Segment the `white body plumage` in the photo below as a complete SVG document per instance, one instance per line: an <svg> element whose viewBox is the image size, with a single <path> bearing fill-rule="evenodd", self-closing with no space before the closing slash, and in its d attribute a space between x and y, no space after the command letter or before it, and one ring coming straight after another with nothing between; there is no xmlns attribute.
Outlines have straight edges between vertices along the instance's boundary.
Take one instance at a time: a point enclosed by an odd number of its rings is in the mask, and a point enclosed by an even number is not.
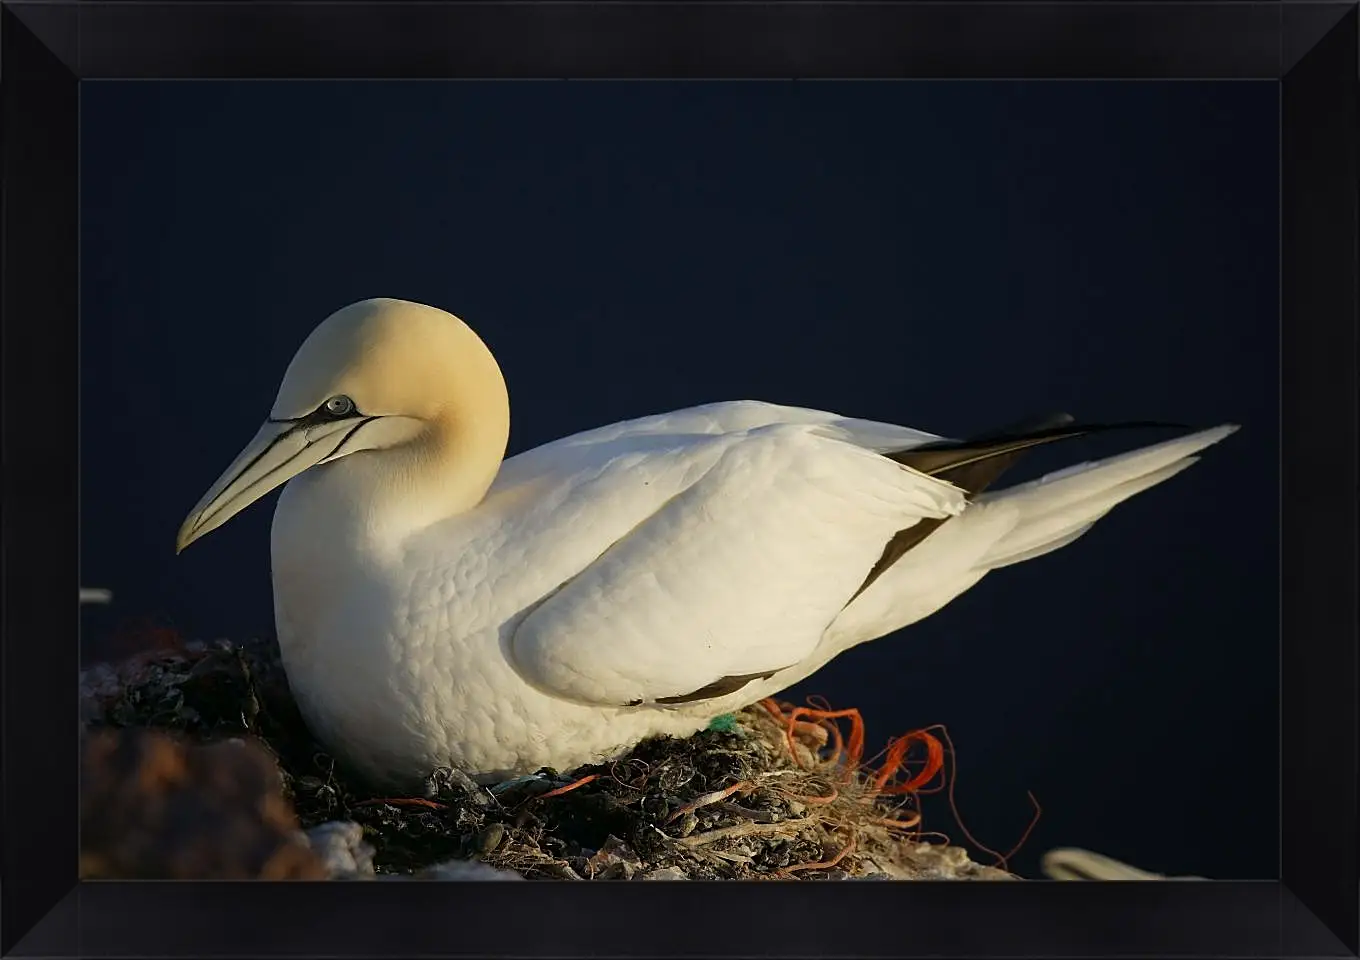
<svg viewBox="0 0 1360 960"><path fill-rule="evenodd" d="M918 431L763 403L719 403L592 430L509 458L478 509L410 532L386 527L364 514L365 480L356 457L319 468L291 481L279 501L272 534L276 617L286 670L310 725L371 777L386 779L448 763L495 780L549 766L566 769L623 751L648 734L692 734L709 720L795 684L847 648L919 620L974 584L986 571L989 551L1003 559L1023 512L1003 500L967 505L961 490L876 455L936 438ZM847 606L889 537L922 518L957 515L967 509L975 515L948 525ZM657 704L656 698L688 694L716 678L778 670L726 696L680 705ZM1133 474L1148 477L1182 461L1183 440L1147 459ZM1073 516L1076 525L1093 520L1091 503Z"/></svg>

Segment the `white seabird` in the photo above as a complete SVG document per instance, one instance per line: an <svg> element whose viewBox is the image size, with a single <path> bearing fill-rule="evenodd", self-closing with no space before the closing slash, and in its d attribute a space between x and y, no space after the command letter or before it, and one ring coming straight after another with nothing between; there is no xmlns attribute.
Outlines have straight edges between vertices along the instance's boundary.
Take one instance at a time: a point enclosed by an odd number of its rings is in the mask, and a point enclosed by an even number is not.
<svg viewBox="0 0 1360 960"><path fill-rule="evenodd" d="M710 721L797 683L848 648L904 627L941 608L992 570L1070 544L1117 503L1177 473L1237 427L1222 425L995 492L980 493L1025 446L1086 432L1065 416L964 443L908 428L756 401L717 403L600 427L503 459L510 425L507 388L492 353L463 321L431 306L374 298L338 310L308 336L289 365L269 417L257 435L197 504L178 533L180 550L285 481L272 526L272 568L277 634L289 683L311 729L339 758L378 783L409 784L439 766L455 766L487 782L550 766L563 770L621 753L649 734L689 735Z"/></svg>

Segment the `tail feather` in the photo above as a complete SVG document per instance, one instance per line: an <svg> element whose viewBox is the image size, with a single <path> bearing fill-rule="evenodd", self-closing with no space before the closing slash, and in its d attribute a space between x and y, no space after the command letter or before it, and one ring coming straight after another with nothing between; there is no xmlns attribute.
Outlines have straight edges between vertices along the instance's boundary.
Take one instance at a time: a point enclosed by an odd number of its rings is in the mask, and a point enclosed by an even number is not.
<svg viewBox="0 0 1360 960"><path fill-rule="evenodd" d="M882 570L878 568L828 629L829 649L843 649L909 625L937 611L992 570L1041 556L1077 540L1117 504L1174 476L1197 461L1196 453L1234 433L1238 426L1226 424L1101 460L1076 465L1021 485L978 493L964 512L933 528Z"/></svg>
<svg viewBox="0 0 1360 960"><path fill-rule="evenodd" d="M996 569L1043 555L1075 541L1117 504L1168 479L1195 463L1199 457L1186 457L1135 479L1118 484L1092 496L1066 504L1060 509L1052 509L1052 503L1040 507L1041 512L1031 515L1021 508L1021 519L1011 533L993 546L980 562L985 569Z"/></svg>
<svg viewBox="0 0 1360 960"><path fill-rule="evenodd" d="M1089 522L1080 524L1074 529L1051 540L1033 545L1018 552L1008 552L998 558L989 558L985 567L981 568L987 572L1028 560L1056 550L1074 542L1090 530L1105 513L1101 513Z"/></svg>
<svg viewBox="0 0 1360 960"><path fill-rule="evenodd" d="M1025 484L986 493L976 498L978 503L1003 501L1019 510L1020 520L1007 535L994 544L981 561L984 569L993 569L1036 557L1073 541L1078 535L1117 504L1179 473L1197 460L1196 453L1228 436L1238 428L1234 425L1224 425L1107 458L1070 467Z"/></svg>
<svg viewBox="0 0 1360 960"><path fill-rule="evenodd" d="M1105 424L1077 424L1071 414L1060 412L1026 419L1003 428L965 440L936 439L907 448L883 453L886 457L916 471L947 481L967 493L974 501L1028 450L1036 446L1095 433L1136 428L1164 428L1176 425L1146 421ZM851 600L863 593L908 553L937 531L947 518L921 520L898 532L888 543Z"/></svg>

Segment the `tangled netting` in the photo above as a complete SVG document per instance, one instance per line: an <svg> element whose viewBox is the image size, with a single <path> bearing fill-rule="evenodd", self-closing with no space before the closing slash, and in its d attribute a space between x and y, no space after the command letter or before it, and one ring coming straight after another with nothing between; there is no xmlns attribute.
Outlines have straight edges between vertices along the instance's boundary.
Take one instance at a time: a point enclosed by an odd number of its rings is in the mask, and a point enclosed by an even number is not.
<svg viewBox="0 0 1360 960"><path fill-rule="evenodd" d="M895 738L876 756L865 759L865 726L857 710L835 710L821 701L799 706L767 699L686 739L659 737L642 741L624 757L562 773L548 769L491 786L478 785L456 770L434 770L420 797L380 796L345 770L312 738L296 709L273 641L188 644L161 634L157 645L117 665L92 668L83 676L82 703L88 728L166 730L190 745L242 739L259 745L277 770L278 795L300 829L351 832L373 849L372 868L378 874L414 875L448 861L476 861L530 878L601 879L839 879L865 877L900 879L1008 879L1007 858L977 842L959 822L964 839L994 857L994 866L980 865L944 834L923 830L920 796L945 791L953 811L953 747L944 726L927 727Z"/></svg>

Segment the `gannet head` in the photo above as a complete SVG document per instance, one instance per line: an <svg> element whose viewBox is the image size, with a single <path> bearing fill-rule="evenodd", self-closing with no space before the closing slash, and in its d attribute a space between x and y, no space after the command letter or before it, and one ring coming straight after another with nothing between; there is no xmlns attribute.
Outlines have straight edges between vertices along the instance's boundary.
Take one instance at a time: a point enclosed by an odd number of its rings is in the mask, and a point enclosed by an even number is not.
<svg viewBox="0 0 1360 960"><path fill-rule="evenodd" d="M442 456L466 452L469 459L485 461L493 454L498 467L508 433L508 400L502 375L489 349L462 320L437 308L402 300L379 298L348 305L328 317L307 337L288 366L269 417L254 438L194 507L178 532L177 553L273 489L306 470L366 451L387 451L423 445ZM456 477L445 485L456 489Z"/></svg>

